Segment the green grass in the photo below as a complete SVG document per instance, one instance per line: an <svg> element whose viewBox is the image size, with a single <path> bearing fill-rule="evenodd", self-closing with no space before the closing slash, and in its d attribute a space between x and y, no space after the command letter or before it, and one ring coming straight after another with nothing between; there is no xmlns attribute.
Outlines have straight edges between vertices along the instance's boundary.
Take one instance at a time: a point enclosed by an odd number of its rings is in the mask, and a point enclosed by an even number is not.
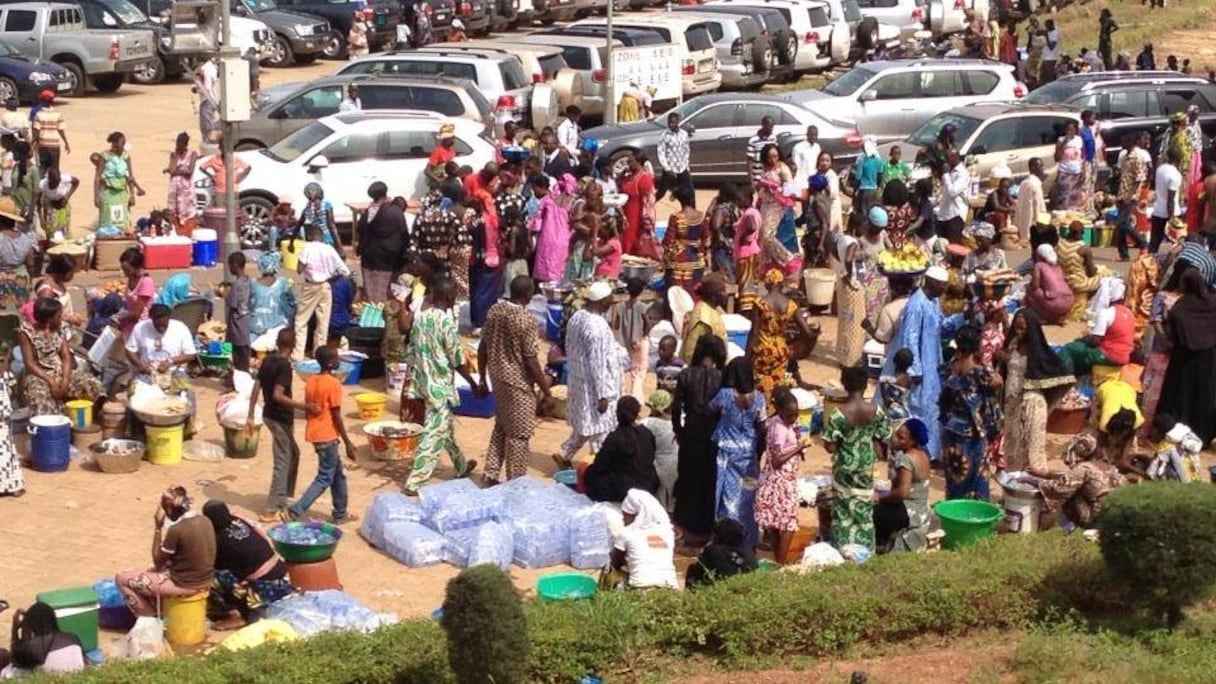
<svg viewBox="0 0 1216 684"><path fill-rule="evenodd" d="M1042 15L1041 21L1050 16L1054 19L1061 34L1065 55L1078 56L1082 48L1097 49L1098 18L1102 9L1109 8L1120 28L1113 36L1114 53L1124 50L1129 52L1133 63L1145 40L1153 41L1158 68L1164 69L1167 54L1176 54L1179 59L1191 58L1197 74L1208 61L1216 63L1212 55L1201 55L1169 40L1171 34L1180 31L1212 28L1216 20L1216 3L1212 0L1168 0L1170 7L1154 10L1139 2L1115 2L1095 1L1073 4L1052 15ZM1024 44L1024 28L1020 27L1019 34Z"/></svg>

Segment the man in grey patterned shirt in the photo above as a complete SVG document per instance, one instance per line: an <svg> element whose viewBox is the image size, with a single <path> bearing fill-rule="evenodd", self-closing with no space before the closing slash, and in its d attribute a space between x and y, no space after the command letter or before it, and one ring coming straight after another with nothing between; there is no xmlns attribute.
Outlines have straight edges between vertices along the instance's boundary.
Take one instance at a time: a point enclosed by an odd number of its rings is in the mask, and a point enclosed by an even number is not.
<svg viewBox="0 0 1216 684"><path fill-rule="evenodd" d="M688 133L679 126L681 122L679 113L673 112L667 116L667 128L661 133L657 146L657 160L662 173L656 184L656 197L661 200L668 191L685 185L691 191L692 184L689 166L690 150Z"/></svg>

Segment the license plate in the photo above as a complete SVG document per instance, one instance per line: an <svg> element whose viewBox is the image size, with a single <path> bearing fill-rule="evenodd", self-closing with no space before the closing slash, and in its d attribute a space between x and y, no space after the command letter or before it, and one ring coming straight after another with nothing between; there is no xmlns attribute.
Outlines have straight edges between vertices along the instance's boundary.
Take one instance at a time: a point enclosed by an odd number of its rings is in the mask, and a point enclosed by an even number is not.
<svg viewBox="0 0 1216 684"><path fill-rule="evenodd" d="M305 41L304 45L306 49L312 49L312 48L316 47L316 43L312 41Z"/></svg>
<svg viewBox="0 0 1216 684"><path fill-rule="evenodd" d="M708 73L713 70L713 66L712 62L702 62L698 68L698 73Z"/></svg>
<svg viewBox="0 0 1216 684"><path fill-rule="evenodd" d="M435 22L442 22L448 20L449 15L445 13L437 13L435 16Z"/></svg>
<svg viewBox="0 0 1216 684"><path fill-rule="evenodd" d="M62 82L56 85L56 89L60 91L65 91L70 89L72 83L66 82Z"/></svg>

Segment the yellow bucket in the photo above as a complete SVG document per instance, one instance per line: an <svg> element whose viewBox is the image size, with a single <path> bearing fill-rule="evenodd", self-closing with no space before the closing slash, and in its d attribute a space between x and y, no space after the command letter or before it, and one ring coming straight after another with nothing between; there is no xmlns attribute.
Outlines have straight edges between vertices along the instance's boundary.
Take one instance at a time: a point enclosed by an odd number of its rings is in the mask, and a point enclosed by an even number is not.
<svg viewBox="0 0 1216 684"><path fill-rule="evenodd" d="M176 598L171 597L163 599L162 603L167 641L174 646L192 646L202 643L206 638L206 613L208 593L204 592L193 596Z"/></svg>
<svg viewBox="0 0 1216 684"><path fill-rule="evenodd" d="M280 253L282 257L282 267L285 272L291 274L296 273L298 266L298 257L304 244L304 240L300 239L294 239L280 248Z"/></svg>
<svg viewBox="0 0 1216 684"><path fill-rule="evenodd" d="M181 462L183 453L184 423L169 427L146 426L147 442L147 460L151 463L157 465L175 465Z"/></svg>
<svg viewBox="0 0 1216 684"><path fill-rule="evenodd" d="M386 394L375 392L355 394L355 399L359 408L360 416L363 420L377 420L382 416L389 398Z"/></svg>
<svg viewBox="0 0 1216 684"><path fill-rule="evenodd" d="M92 413L94 404L92 400L80 399L65 402L65 413L71 422L73 430L82 431L88 428L93 422Z"/></svg>

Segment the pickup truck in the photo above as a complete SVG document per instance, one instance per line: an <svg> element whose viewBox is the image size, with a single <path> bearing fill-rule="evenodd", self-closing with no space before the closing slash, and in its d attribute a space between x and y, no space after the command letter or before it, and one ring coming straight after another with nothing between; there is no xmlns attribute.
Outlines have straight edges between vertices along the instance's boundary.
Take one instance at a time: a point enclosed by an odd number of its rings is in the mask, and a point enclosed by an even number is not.
<svg viewBox="0 0 1216 684"><path fill-rule="evenodd" d="M0 38L28 57L58 64L70 73L72 77L60 94L82 95L90 83L99 91L107 93L117 91L130 73L148 68L157 60L154 34L150 30L88 29L80 5L57 2L27 2L0 6Z"/></svg>

